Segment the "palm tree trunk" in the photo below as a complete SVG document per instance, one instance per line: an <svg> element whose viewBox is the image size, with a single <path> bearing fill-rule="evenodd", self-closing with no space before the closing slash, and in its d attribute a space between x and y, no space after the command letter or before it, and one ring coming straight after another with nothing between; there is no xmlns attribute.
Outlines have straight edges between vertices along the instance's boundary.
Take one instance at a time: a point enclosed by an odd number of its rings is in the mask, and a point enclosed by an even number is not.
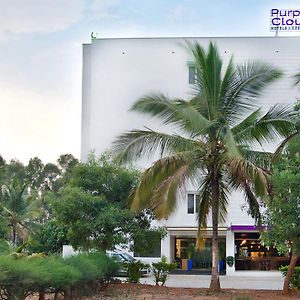
<svg viewBox="0 0 300 300"><path fill-rule="evenodd" d="M283 294L289 294L290 292L290 284L294 270L295 267L298 259L299 257L299 255L293 253L290 261L287 273L284 280L283 290Z"/></svg>
<svg viewBox="0 0 300 300"><path fill-rule="evenodd" d="M209 288L210 292L216 293L220 292L220 285L218 267L219 256L218 237L218 230L219 208L219 190L218 175L216 171L217 170L213 170L212 179L212 224L213 228L212 247L212 269L210 286Z"/></svg>

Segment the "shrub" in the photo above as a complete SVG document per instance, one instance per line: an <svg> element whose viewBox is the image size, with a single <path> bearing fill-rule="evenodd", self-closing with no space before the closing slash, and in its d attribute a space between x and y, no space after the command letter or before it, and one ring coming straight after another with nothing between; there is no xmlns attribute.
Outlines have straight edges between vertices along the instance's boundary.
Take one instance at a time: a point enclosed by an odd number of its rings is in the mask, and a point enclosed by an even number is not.
<svg viewBox="0 0 300 300"><path fill-rule="evenodd" d="M124 269L127 271L128 277L128 282L135 283L139 283L140 279L142 275L142 270L147 268L150 266L139 261L134 261L132 262L127 262L123 264Z"/></svg>
<svg viewBox="0 0 300 300"><path fill-rule="evenodd" d="M167 257L163 256L160 261L156 263L152 263L152 268L155 280L156 285L159 285L160 281L162 287L165 283L167 279L170 272L171 271L177 268L177 263L168 263L166 258Z"/></svg>
<svg viewBox="0 0 300 300"><path fill-rule="evenodd" d="M300 288L300 267L295 267L291 280L291 284L290 284L292 288ZM288 266L283 266L279 268L279 269L285 278L288 270Z"/></svg>
<svg viewBox="0 0 300 300"><path fill-rule="evenodd" d="M226 258L226 262L230 268L231 267L235 264L234 263L235 260L233 256L227 256Z"/></svg>
<svg viewBox="0 0 300 300"><path fill-rule="evenodd" d="M24 300L30 293L37 292L43 295L46 289L53 289L63 291L71 285L80 280L81 274L75 269L66 265L60 260L52 258L21 258L17 259L12 256L0 256L0 273L5 275L4 277L0 276L0 282L1 298ZM44 299L41 296L40 299Z"/></svg>
<svg viewBox="0 0 300 300"><path fill-rule="evenodd" d="M28 294L27 286L33 283L34 281L32 277L33 273L31 269L27 266L23 264L20 259L16 264L16 259L10 256L0 256L0 282L1 298L13 299L16 298L21 300L25 299Z"/></svg>
<svg viewBox="0 0 300 300"><path fill-rule="evenodd" d="M77 299L84 295L95 291L100 281L101 287L103 282L107 281L110 277L118 268L115 262L102 253L94 253L90 254L84 254L64 260L56 257L44 257L36 256L28 257L0 256L0 299L15 299L24 300L30 293L39 292L39 299L43 299L46 292L64 293L66 299Z"/></svg>
<svg viewBox="0 0 300 300"><path fill-rule="evenodd" d="M40 292L38 294L43 294L47 291L52 291L56 293L67 293L70 288L80 283L83 279L83 275L81 271L70 265L66 265L63 259L54 257L49 257L45 258L34 258L30 260L30 266L35 270L39 270L39 272L43 277L35 281L32 291Z"/></svg>
<svg viewBox="0 0 300 300"><path fill-rule="evenodd" d="M251 298L247 296L238 296L233 299L235 300L251 300Z"/></svg>
<svg viewBox="0 0 300 300"><path fill-rule="evenodd" d="M95 252L93 253L85 254L90 261L96 266L97 270L97 280L102 282L105 283L105 282L110 280L111 278L112 277L116 275L119 268L120 268L119 264L112 259L108 257L105 253L101 252Z"/></svg>

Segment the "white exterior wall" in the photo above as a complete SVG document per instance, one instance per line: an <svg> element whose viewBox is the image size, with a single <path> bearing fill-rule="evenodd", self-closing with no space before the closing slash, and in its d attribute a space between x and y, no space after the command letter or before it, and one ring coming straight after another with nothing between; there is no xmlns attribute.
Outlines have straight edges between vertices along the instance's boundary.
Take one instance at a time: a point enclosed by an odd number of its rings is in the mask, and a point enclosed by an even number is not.
<svg viewBox="0 0 300 300"><path fill-rule="evenodd" d="M291 76L300 70L300 37L235 37L233 38L147 38L125 39L98 39L87 45L83 45L82 132L81 159L86 161L89 151L94 150L97 155L110 148L112 143L118 135L125 131L146 126L154 129L163 130L158 122L154 120L146 119L144 115L139 115L128 111L131 106L139 97L151 93L160 92L172 97L180 97L189 98L191 87L188 83L188 68L187 63L192 59L184 46L185 40L196 41L206 47L211 40L217 44L225 65L233 54L236 63L255 59L270 63L284 71L285 76L267 88L263 96L258 101L258 105L265 109L277 103L293 103L300 96L299 89L292 87ZM175 213L163 224L170 230L182 228L189 228L195 232L197 225L196 216L187 214L186 194L179 196L178 207ZM231 224L246 225L254 224L252 220L241 208L244 203L243 197L238 193L233 193L230 197L227 222L220 225L228 228ZM171 233L162 242L162 254L171 259ZM232 233L227 233L227 245L228 255L232 252L234 240ZM194 187L188 186L187 191L196 191ZM265 150L274 149L274 145ZM140 163L145 166L145 162ZM208 226L212 225L209 221Z"/></svg>

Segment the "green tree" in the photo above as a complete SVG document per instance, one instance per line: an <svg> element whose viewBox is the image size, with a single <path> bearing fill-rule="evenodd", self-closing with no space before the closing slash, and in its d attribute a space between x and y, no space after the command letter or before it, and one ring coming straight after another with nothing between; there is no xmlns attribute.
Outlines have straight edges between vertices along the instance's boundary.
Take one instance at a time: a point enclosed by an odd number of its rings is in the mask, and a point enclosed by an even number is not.
<svg viewBox="0 0 300 300"><path fill-rule="evenodd" d="M41 224L40 229L37 233L33 235L30 245L28 247L28 252L38 253L42 252L48 254L61 254L62 252L63 245L68 245L70 242L68 238L67 239L68 228L60 224L54 219L52 219L43 224Z"/></svg>
<svg viewBox="0 0 300 300"><path fill-rule="evenodd" d="M288 135L294 126L289 109L277 105L271 108L264 114L257 104L257 99L266 86L281 77L281 71L267 64L260 62L249 62L235 67L232 57L225 69L216 45L210 43L207 52L198 44L187 43L193 56L196 73L196 82L193 96L190 100L170 99L160 94L146 96L138 100L132 107L132 111L143 113L159 119L166 125L171 126L174 134L157 132L150 129L142 130L133 130L123 134L115 141L114 151L122 161L128 161L156 153L162 157L143 173L141 180L130 198L131 207L135 212L149 207L159 219L168 217L176 208L176 192L189 180L198 185L200 194L198 206L198 219L199 229L205 228L209 212L212 213L213 236L212 243L213 260L210 290L215 292L220 290L218 267L218 228L219 220L225 219L229 193L234 190L242 190L249 205L249 212L257 221L260 217L259 204L256 197L267 195L268 175L266 169L269 165L270 154L252 149L252 145L271 141L275 137Z"/></svg>
<svg viewBox="0 0 300 300"><path fill-rule="evenodd" d="M10 185L3 185L2 187L3 197L0 203L0 218L7 224L8 232L8 240L12 242L15 245L23 243L28 237L30 233L35 231L38 225L38 219L41 214L40 203L35 195L29 192L27 185L22 184L16 177Z"/></svg>
<svg viewBox="0 0 300 300"><path fill-rule="evenodd" d="M292 254L287 274L285 278L283 289L285 294L289 293L289 287L296 263L300 256L300 172L300 138L298 137L289 143L286 154L284 154L274 167L271 178L272 188L272 197L268 203L264 221L268 226L268 230L262 234L262 240L268 245L276 245L276 247L280 253L286 253L290 250Z"/></svg>
<svg viewBox="0 0 300 300"><path fill-rule="evenodd" d="M97 158L91 153L87 164L80 164L75 167L69 182L72 187L78 187L85 191L85 192L104 197L111 202L125 204L126 201L129 194L138 181L139 174L137 170L125 168L119 164L112 160L112 158L106 153Z"/></svg>
<svg viewBox="0 0 300 300"><path fill-rule="evenodd" d="M114 249L115 245L125 244L138 238L142 240L147 238L147 234L152 234L155 229L150 229L151 216L144 213L134 214L126 206L126 202L131 189L137 181L138 172L134 170L124 168L114 162L105 154L98 159L91 157L87 164L79 164L74 168L71 176L69 185L62 189L56 194L51 195L55 197L51 202L58 222L68 228L68 238L72 246L77 249L97 249L101 250ZM151 247L151 243L147 243L147 247Z"/></svg>

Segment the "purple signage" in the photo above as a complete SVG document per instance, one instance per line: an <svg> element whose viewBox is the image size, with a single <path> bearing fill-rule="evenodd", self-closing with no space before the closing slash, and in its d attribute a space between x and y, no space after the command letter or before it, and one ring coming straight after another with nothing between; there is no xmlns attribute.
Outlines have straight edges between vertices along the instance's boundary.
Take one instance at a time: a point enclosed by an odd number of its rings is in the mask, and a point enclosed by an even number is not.
<svg viewBox="0 0 300 300"><path fill-rule="evenodd" d="M270 22L270 31L300 31L300 8L298 9L271 9Z"/></svg>
<svg viewBox="0 0 300 300"><path fill-rule="evenodd" d="M230 231L258 231L265 230L266 228L266 226L262 225L261 226L251 225L231 225L230 229L232 230Z"/></svg>

